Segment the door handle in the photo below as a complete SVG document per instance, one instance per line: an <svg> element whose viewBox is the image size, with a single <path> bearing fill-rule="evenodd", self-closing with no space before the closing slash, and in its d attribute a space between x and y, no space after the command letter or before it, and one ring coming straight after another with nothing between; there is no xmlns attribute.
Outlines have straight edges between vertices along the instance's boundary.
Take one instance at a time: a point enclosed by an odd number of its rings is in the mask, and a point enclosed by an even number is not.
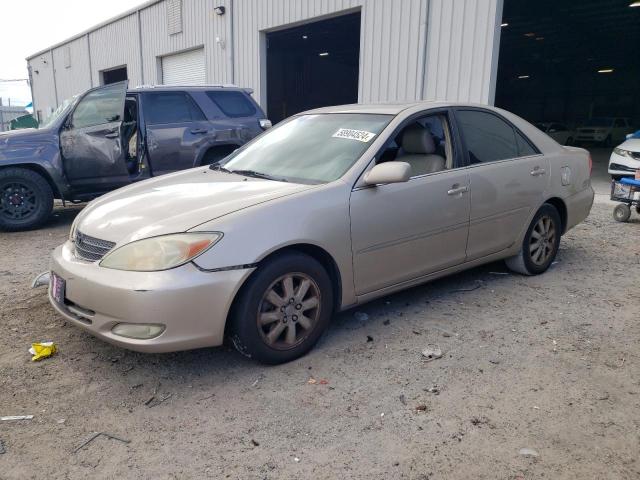
<svg viewBox="0 0 640 480"><path fill-rule="evenodd" d="M117 132L111 132L104 135L105 138L110 138L110 139L114 138L118 138L119 136L119 132L115 131Z"/></svg>
<svg viewBox="0 0 640 480"><path fill-rule="evenodd" d="M204 134L208 132L208 130L204 129L192 129L189 131L193 134Z"/></svg>
<svg viewBox="0 0 640 480"><path fill-rule="evenodd" d="M537 176L544 175L546 172L546 170L542 168L538 167L536 167L529 173L533 176Z"/></svg>
<svg viewBox="0 0 640 480"><path fill-rule="evenodd" d="M451 196L465 193L469 190L469 186L459 186L459 184L455 184L447 191L447 195Z"/></svg>

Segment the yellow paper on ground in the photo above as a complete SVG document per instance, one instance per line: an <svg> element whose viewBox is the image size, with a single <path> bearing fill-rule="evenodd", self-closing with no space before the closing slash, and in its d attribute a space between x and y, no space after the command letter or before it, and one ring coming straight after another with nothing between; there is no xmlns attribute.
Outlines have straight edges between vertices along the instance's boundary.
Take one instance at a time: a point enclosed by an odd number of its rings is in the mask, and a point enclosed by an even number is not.
<svg viewBox="0 0 640 480"><path fill-rule="evenodd" d="M50 356L56 353L57 349L56 345L52 342L43 342L41 343L32 343L32 347L29 349L29 353L33 354L32 361L37 361Z"/></svg>

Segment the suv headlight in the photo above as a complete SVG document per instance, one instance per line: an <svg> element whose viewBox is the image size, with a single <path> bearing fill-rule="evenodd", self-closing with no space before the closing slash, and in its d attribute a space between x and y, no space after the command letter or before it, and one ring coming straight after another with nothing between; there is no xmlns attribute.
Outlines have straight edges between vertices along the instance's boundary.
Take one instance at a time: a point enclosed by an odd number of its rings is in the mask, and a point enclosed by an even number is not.
<svg viewBox="0 0 640 480"><path fill-rule="evenodd" d="M190 261L205 252L222 238L222 233L214 232L210 233L192 233L172 234L149 238L129 243L107 254L100 263L102 267L121 270L145 272L166 270L180 266Z"/></svg>

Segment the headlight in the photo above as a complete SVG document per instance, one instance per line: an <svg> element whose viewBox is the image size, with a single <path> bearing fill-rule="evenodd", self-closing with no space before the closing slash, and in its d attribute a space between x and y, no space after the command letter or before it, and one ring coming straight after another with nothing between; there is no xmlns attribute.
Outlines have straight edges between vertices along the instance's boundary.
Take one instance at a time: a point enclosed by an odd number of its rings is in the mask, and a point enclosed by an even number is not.
<svg viewBox="0 0 640 480"><path fill-rule="evenodd" d="M132 242L121 247L106 255L100 263L102 267L121 270L144 272L166 270L182 265L202 254L222 238L222 233L192 233L174 234L154 237Z"/></svg>
<svg viewBox="0 0 640 480"><path fill-rule="evenodd" d="M631 152L620 148L614 148L614 150L613 150L615 154L622 156L632 157Z"/></svg>

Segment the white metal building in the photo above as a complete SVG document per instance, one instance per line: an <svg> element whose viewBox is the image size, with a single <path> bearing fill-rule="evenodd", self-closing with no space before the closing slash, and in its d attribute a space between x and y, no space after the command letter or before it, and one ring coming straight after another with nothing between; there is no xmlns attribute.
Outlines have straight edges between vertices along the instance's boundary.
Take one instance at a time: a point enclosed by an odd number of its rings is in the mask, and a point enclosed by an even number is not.
<svg viewBox="0 0 640 480"><path fill-rule="evenodd" d="M278 119L307 107L348 101L369 102L388 102L421 99L451 99L487 103L494 101L503 0L153 0L28 58L35 112L44 117L65 99L93 87L127 78L130 86L146 84L172 84L231 83L254 89L254 96L271 117Z"/></svg>

